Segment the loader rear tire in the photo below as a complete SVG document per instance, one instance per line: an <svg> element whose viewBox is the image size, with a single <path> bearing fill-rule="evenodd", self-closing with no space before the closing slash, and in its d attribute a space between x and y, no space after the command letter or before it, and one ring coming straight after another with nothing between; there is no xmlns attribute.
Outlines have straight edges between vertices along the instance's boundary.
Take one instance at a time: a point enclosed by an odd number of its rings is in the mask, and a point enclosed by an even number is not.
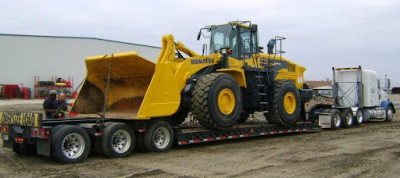
<svg viewBox="0 0 400 178"><path fill-rule="evenodd" d="M212 73L201 77L197 82L192 93L191 104L192 102L192 111L194 118L198 120L201 125L205 127L210 129L223 130L231 127L236 124L239 118L242 111L242 99L240 89L235 79L231 76L227 74L221 73Z"/></svg>
<svg viewBox="0 0 400 178"><path fill-rule="evenodd" d="M298 90L293 82L286 80L278 80L274 82L273 91L269 93L272 97L270 100L270 105L269 112L265 114L267 121L272 124L276 124L286 126L290 126L295 124L300 116L301 109L300 108L301 105L300 100L300 95Z"/></svg>

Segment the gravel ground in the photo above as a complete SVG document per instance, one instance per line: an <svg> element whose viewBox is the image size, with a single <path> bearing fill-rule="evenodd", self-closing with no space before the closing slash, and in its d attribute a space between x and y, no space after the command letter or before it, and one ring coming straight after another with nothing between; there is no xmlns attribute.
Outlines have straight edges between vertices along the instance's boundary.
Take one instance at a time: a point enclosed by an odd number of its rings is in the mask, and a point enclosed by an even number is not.
<svg viewBox="0 0 400 178"><path fill-rule="evenodd" d="M85 162L79 164L61 165L49 158L40 156L18 156L9 149L2 148L2 142L0 142L0 177L398 177L400 173L400 118L398 113L392 122L375 122L365 123L361 126L348 129L332 130L324 130L320 133L300 134L291 134L279 136L269 136L186 146L176 146L166 153L134 153L127 158L111 159L91 154ZM0 105L0 111L25 111L42 112L41 107L43 100L28 100L10 101L1 100ZM392 95L390 99L396 103L395 109L399 109L400 95Z"/></svg>

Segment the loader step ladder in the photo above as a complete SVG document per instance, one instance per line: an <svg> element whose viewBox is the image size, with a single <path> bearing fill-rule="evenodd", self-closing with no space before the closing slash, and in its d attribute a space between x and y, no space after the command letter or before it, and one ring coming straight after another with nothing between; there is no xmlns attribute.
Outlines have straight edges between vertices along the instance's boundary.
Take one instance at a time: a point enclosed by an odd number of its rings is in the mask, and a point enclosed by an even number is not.
<svg viewBox="0 0 400 178"><path fill-rule="evenodd" d="M257 85L259 97L260 97L260 110L262 111L266 111L268 107L267 108L268 104L267 91L264 79L264 76L257 70L258 71L256 76L258 83Z"/></svg>

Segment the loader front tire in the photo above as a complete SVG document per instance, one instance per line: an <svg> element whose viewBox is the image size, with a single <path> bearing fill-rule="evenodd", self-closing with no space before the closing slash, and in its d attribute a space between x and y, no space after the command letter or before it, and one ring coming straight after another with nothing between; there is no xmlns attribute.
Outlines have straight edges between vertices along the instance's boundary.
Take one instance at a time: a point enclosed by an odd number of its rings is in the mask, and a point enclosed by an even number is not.
<svg viewBox="0 0 400 178"><path fill-rule="evenodd" d="M197 82L192 93L191 104L192 102L192 111L193 115L199 122L203 126L210 129L223 130L231 127L236 124L239 118L242 111L242 99L239 87L235 79L231 76L227 74L221 73L212 73L201 77Z"/></svg>
<svg viewBox="0 0 400 178"><path fill-rule="evenodd" d="M273 90L270 93L271 98L269 103L270 103L269 113L265 114L267 121L272 124L276 124L286 126L294 125L297 121L300 115L301 110L300 95L298 90L292 81L285 80L278 80L274 82Z"/></svg>

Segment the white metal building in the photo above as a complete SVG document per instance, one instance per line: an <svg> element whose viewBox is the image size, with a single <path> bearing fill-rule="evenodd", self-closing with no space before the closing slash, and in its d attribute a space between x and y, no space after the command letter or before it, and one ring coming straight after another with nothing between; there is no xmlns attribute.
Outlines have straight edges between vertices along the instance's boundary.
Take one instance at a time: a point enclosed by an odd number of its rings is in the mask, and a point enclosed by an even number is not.
<svg viewBox="0 0 400 178"><path fill-rule="evenodd" d="M155 62L160 52L161 48L152 46L130 43L101 39L96 38L74 37L46 36L0 34L0 84L16 84L31 88L33 94L34 84L34 76L39 76L41 80L51 80L54 75L68 80L68 76L74 79L73 87L77 87L85 77L86 73L86 68L84 60L87 57L122 52L135 51L141 56Z"/></svg>

